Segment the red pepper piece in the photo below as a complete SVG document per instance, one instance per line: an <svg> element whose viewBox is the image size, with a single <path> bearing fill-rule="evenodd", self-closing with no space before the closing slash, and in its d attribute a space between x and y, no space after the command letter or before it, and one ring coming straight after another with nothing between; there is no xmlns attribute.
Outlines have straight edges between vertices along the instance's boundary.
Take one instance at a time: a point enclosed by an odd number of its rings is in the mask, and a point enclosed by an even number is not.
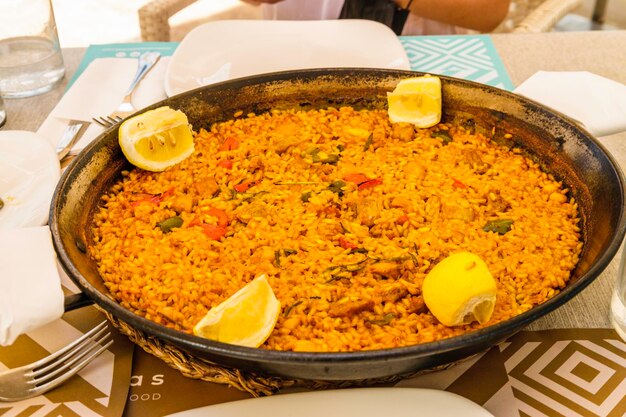
<svg viewBox="0 0 626 417"><path fill-rule="evenodd" d="M218 161L217 166L227 169L232 169L233 165L233 162L230 160L223 160L219 162Z"/></svg>
<svg viewBox="0 0 626 417"><path fill-rule="evenodd" d="M228 221L228 217L225 211L214 207L209 207L208 214L212 216L217 218L217 225L203 223L198 217L194 218L188 225L190 227L198 226L202 227L204 234L210 238L214 240L220 240L226 234L227 230Z"/></svg>
<svg viewBox="0 0 626 417"><path fill-rule="evenodd" d="M468 188L466 187L468 186L459 180L454 178L453 179L453 183L452 185L457 188L464 189Z"/></svg>
<svg viewBox="0 0 626 417"><path fill-rule="evenodd" d="M227 137L221 145L219 149L219 151L226 151L238 149L239 145L239 143L236 139L232 137Z"/></svg>
<svg viewBox="0 0 626 417"><path fill-rule="evenodd" d="M202 227L203 229L203 233L211 239L214 240L219 240L225 235L227 230L225 226L219 226L208 224L203 224Z"/></svg>
<svg viewBox="0 0 626 417"><path fill-rule="evenodd" d="M349 174L343 177L343 180L346 181L354 183L358 185L359 185L370 180L368 177L363 174L359 173L352 173L354 174Z"/></svg>
<svg viewBox="0 0 626 417"><path fill-rule="evenodd" d="M244 192L246 191L251 187L255 185L255 182L253 181L245 181L241 183L234 186L233 188L238 192Z"/></svg>
<svg viewBox="0 0 626 417"><path fill-rule="evenodd" d="M208 214L218 219L218 225L222 227L226 227L228 224L228 217L225 211L217 208L212 207L208 210Z"/></svg>
<svg viewBox="0 0 626 417"><path fill-rule="evenodd" d="M352 174L348 174L342 178L346 181L351 182L356 184L358 189L361 190L373 187L377 185L382 184L382 180L378 179L371 179L363 174L357 173Z"/></svg>
<svg viewBox="0 0 626 417"><path fill-rule="evenodd" d="M217 224L220 226L226 227L229 223L227 214L224 210L212 207L209 207L207 213L212 216L217 218ZM203 225L203 222L197 216L187 225L190 227Z"/></svg>
<svg viewBox="0 0 626 417"><path fill-rule="evenodd" d="M382 184L382 180L380 179L373 179L362 183L358 185L358 189L361 190L368 188L374 187L374 186Z"/></svg>
<svg viewBox="0 0 626 417"><path fill-rule="evenodd" d="M357 245L349 241L343 237L339 237L339 243L342 248L347 249L356 249L357 247Z"/></svg>
<svg viewBox="0 0 626 417"><path fill-rule="evenodd" d="M155 204L160 204L165 198L170 196L174 194L175 188L173 187L162 193L154 195L150 194L139 194L142 198L131 203L132 206L136 206L142 203L147 202Z"/></svg>

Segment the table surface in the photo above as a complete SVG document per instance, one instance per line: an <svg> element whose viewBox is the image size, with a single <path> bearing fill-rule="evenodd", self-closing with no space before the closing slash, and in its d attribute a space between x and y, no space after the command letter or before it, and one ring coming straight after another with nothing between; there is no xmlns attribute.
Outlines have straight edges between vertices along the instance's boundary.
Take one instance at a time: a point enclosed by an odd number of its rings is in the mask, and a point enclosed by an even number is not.
<svg viewBox="0 0 626 417"><path fill-rule="evenodd" d="M518 85L538 70L553 71L589 71L622 83L626 85L626 72L624 68L626 61L626 31L600 31L596 32L574 32L531 34L493 34L492 39L514 85ZM609 307L612 288L616 278L619 256L616 256L602 274L580 294L560 308L529 325L530 330L558 328L610 328ZM36 131L64 93L68 81L76 70L85 52L85 48L68 48L63 50L66 69L66 75L63 81L51 92L35 97L24 99L5 100L8 119L4 130L23 130ZM616 159L624 171L626 167L626 131L622 133L599 138L600 141Z"/></svg>

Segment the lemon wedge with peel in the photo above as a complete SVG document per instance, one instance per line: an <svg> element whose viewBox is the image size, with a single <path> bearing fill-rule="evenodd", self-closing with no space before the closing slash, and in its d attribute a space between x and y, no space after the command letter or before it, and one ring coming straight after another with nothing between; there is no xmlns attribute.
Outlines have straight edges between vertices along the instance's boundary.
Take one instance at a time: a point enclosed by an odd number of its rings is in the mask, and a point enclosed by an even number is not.
<svg viewBox="0 0 626 417"><path fill-rule="evenodd" d="M426 128L434 126L440 122L442 113L442 104L441 81L439 77L428 75L401 80L397 85L393 92L387 93L388 107L388 114L391 122L396 123L404 122L413 124L419 128Z"/></svg>
<svg viewBox="0 0 626 417"><path fill-rule="evenodd" d="M151 171L162 171L186 159L194 150L193 134L189 125L187 117L182 111L163 106L133 117L122 123L118 133L120 146L128 161L140 168Z"/></svg>
<svg viewBox="0 0 626 417"><path fill-rule="evenodd" d="M243 287L230 297L208 312L192 330L195 335L222 342L249 347L257 347L264 343L273 330L277 321L281 306L265 276L261 275Z"/></svg>
<svg viewBox="0 0 626 417"><path fill-rule="evenodd" d="M451 255L440 262L428 273L423 282L422 291L424 302L434 316L443 324L447 326L457 326L477 321L481 324L487 323L493 314L496 298L496 283L487 266L481 258L469 252L460 252Z"/></svg>

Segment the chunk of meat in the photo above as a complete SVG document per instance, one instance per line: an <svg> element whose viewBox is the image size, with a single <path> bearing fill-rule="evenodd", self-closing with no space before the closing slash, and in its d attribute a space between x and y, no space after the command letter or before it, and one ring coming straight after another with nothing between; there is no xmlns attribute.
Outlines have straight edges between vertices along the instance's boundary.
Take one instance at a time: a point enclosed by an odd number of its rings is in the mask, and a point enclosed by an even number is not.
<svg viewBox="0 0 626 417"><path fill-rule="evenodd" d="M415 130L412 124L406 123L394 123L392 126L392 132L391 134L392 138L397 139L404 142L408 142L413 140L415 136Z"/></svg>
<svg viewBox="0 0 626 417"><path fill-rule="evenodd" d="M206 179L201 179L195 182L194 185L197 191L200 196L207 198L212 196L219 191L219 186L217 182L214 178L210 178Z"/></svg>
<svg viewBox="0 0 626 417"><path fill-rule="evenodd" d="M479 152L475 149L468 149L463 152L464 159L476 173L480 174L484 174L491 166L490 164L483 161L481 156Z"/></svg>
<svg viewBox="0 0 626 417"><path fill-rule="evenodd" d="M441 208L441 199L437 196L432 196L427 199L425 206L425 211L426 217L432 220L437 218L440 212Z"/></svg>
<svg viewBox="0 0 626 417"><path fill-rule="evenodd" d="M426 175L426 168L418 162L413 162L406 165L403 169L404 176L410 181L421 181L425 179Z"/></svg>
<svg viewBox="0 0 626 417"><path fill-rule="evenodd" d="M474 211L471 207L467 206L463 206L459 204L452 202L444 202L441 206L441 213L444 218L449 219L456 219L461 220L467 222L474 220L475 215Z"/></svg>
<svg viewBox="0 0 626 417"><path fill-rule="evenodd" d="M356 204L357 216L357 220L363 225L370 227L374 225L376 220L379 216L382 208L379 201L369 198L360 198Z"/></svg>
<svg viewBox="0 0 626 417"><path fill-rule="evenodd" d="M251 219L256 218L266 218L269 212L265 204L261 201L257 200L252 200L249 204L240 206L235 213L236 218L242 223L247 224Z"/></svg>
<svg viewBox="0 0 626 417"><path fill-rule="evenodd" d="M281 136L275 140L274 145L274 149L276 153L280 155L286 152L289 148L294 146L298 144L302 141L300 138L293 136Z"/></svg>
<svg viewBox="0 0 626 417"><path fill-rule="evenodd" d="M398 285L394 285L384 290L382 294L382 298L384 302L394 303L403 298L406 297L409 293L408 289L402 286Z"/></svg>
<svg viewBox="0 0 626 417"><path fill-rule="evenodd" d="M260 156L256 155L251 158L249 162L248 170L253 173L264 168L264 165L263 160Z"/></svg>
<svg viewBox="0 0 626 417"><path fill-rule="evenodd" d="M492 208L493 212L499 213L508 211L511 207L510 203L505 199L501 195L499 190L494 190L487 195L488 203Z"/></svg>
<svg viewBox="0 0 626 417"><path fill-rule="evenodd" d="M179 214L183 212L191 212L193 205L193 196L186 194L177 195L171 205L172 209L176 211Z"/></svg>
<svg viewBox="0 0 626 417"><path fill-rule="evenodd" d="M427 310L427 308L425 304L422 296L418 296L411 296L409 299L409 305L407 309L407 313L421 314L425 313Z"/></svg>
<svg viewBox="0 0 626 417"><path fill-rule="evenodd" d="M363 299L359 299L343 298L332 304L329 309L328 314L332 317L351 317L359 313L364 311L373 310L375 304L373 300L369 299L365 300Z"/></svg>
<svg viewBox="0 0 626 417"><path fill-rule="evenodd" d="M290 148L303 142L303 137L299 134L300 128L297 124L291 121L286 121L286 122L278 126L273 133L274 139L274 149L276 153L281 154L285 152Z"/></svg>
<svg viewBox="0 0 626 417"><path fill-rule="evenodd" d="M404 209L404 210L408 212L413 211L413 204L411 200L409 198L401 196L396 196L390 203L391 207Z"/></svg>
<svg viewBox="0 0 626 417"><path fill-rule="evenodd" d="M266 247L260 247L252 251L252 253L248 259L246 263L250 265L254 265L258 266L262 264L266 266L274 261L275 257L275 248L264 246Z"/></svg>
<svg viewBox="0 0 626 417"><path fill-rule="evenodd" d="M389 278L399 278L402 273L402 264L395 262L378 262L373 264L369 265L369 270L374 274Z"/></svg>

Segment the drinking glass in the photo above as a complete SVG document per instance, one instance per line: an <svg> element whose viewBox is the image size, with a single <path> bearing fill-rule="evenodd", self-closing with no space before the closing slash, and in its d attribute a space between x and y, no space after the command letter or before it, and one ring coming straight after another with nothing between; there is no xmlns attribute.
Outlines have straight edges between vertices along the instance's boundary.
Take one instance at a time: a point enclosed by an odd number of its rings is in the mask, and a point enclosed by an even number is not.
<svg viewBox="0 0 626 417"><path fill-rule="evenodd" d="M623 340L626 341L626 253L623 252L620 260L617 277L614 288L611 301L611 321L616 331Z"/></svg>
<svg viewBox="0 0 626 417"><path fill-rule="evenodd" d="M30 97L51 90L64 76L64 65L59 43L57 30L51 0L0 0L0 96L6 98Z"/></svg>

